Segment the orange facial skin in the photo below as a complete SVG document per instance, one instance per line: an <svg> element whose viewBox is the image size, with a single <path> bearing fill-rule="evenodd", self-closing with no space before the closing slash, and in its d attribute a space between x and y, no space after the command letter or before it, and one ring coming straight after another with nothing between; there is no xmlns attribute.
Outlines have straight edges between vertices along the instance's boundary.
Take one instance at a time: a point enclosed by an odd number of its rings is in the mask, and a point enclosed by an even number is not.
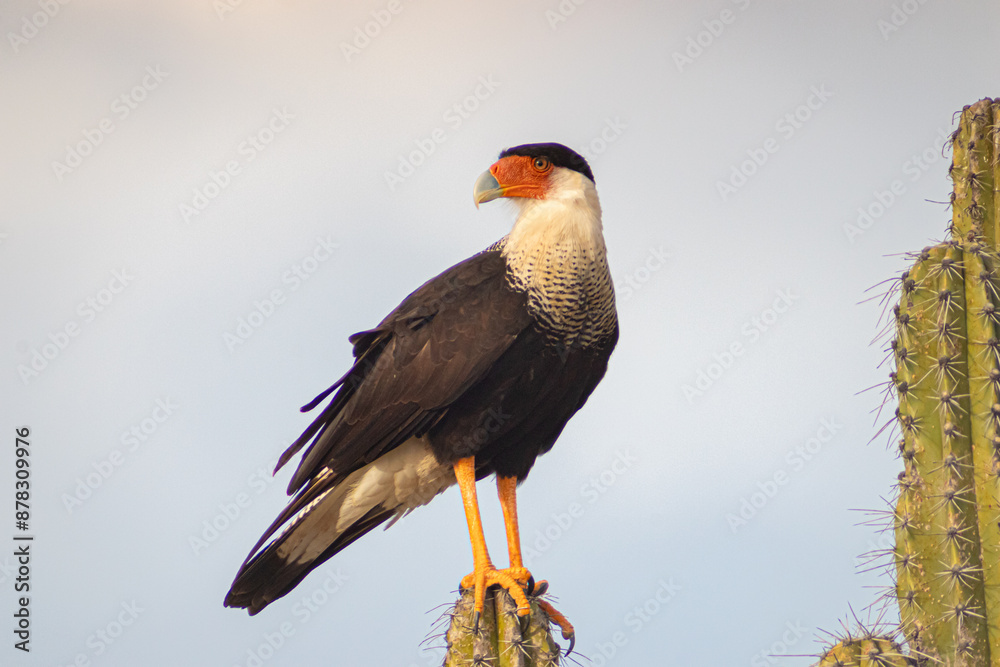
<svg viewBox="0 0 1000 667"><path fill-rule="evenodd" d="M541 199L545 198L549 185L549 177L554 165L545 157L509 156L499 160L492 165L489 171L496 179L503 192L503 197L520 197Z"/></svg>

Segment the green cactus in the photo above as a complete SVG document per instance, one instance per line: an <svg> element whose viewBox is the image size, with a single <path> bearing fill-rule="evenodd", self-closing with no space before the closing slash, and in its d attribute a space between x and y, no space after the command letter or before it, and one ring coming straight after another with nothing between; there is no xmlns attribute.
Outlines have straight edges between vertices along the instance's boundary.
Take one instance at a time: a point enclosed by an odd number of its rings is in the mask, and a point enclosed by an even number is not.
<svg viewBox="0 0 1000 667"><path fill-rule="evenodd" d="M446 634L447 652L443 667L463 667L485 665L496 667L555 667L559 664L560 648L551 635L549 617L538 603L536 596L529 596L531 614L520 618L516 613L516 606L508 593L496 586L487 589L484 609L478 623L478 631L474 631L473 611L474 597L472 589L465 590L449 613L450 625Z"/></svg>
<svg viewBox="0 0 1000 667"><path fill-rule="evenodd" d="M857 637L849 635L842 638L822 654L816 667L907 667L920 664L903 653L902 647L891 638L866 632Z"/></svg>
<svg viewBox="0 0 1000 667"><path fill-rule="evenodd" d="M1000 665L1000 253L1000 100L985 99L962 110L959 129L952 135L953 161L950 174L954 184L949 239L915 254L915 264L900 279L901 297L895 314L895 337L891 346L897 369L890 376L899 405L895 418L902 436L898 446L905 468L898 481L899 498L893 510L895 591L900 611L900 629L909 648L909 663L894 661L869 663L963 666ZM841 664L835 652L820 665ZM849 647L834 646L849 658Z"/></svg>
<svg viewBox="0 0 1000 667"><path fill-rule="evenodd" d="M946 665L1000 665L1000 624L995 620L1000 593L1000 535L998 503L1000 484L1000 317L1000 258L997 253L997 207L998 103L984 100L963 110L959 131L953 137L953 217L948 241L920 252L913 268L902 277L902 297L896 312L896 337L892 345L897 366L893 378L899 402L897 417L902 435L899 448L906 467L898 482L900 495L894 515L896 588L903 631L911 647Z"/></svg>

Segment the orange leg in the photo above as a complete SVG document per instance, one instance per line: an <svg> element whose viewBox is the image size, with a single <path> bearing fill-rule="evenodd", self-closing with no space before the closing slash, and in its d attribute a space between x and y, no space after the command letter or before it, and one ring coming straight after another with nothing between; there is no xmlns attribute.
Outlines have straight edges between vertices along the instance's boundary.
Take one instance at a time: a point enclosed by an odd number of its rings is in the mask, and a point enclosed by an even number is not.
<svg viewBox="0 0 1000 667"><path fill-rule="evenodd" d="M516 494L517 479L513 477L504 477L497 475L498 494L504 515L510 561L510 567L504 571L528 588L527 593L542 594L547 587L547 582L541 581L535 585L531 573L524 567L520 545L517 515ZM571 623L547 601L539 599L536 601L554 623L560 627L563 638L571 641L566 655L572 652L575 641L575 631Z"/></svg>
<svg viewBox="0 0 1000 667"><path fill-rule="evenodd" d="M497 488L505 522L507 540L510 563L510 567L505 570L515 579L526 586L532 579L531 573L524 567L521 551L517 516L516 489L517 477L503 477L497 474ZM532 590L528 590L529 595Z"/></svg>
<svg viewBox="0 0 1000 667"><path fill-rule="evenodd" d="M491 585L498 584L508 590L518 607L518 615L524 615L531 612L525 593L517 581L506 572L495 569L489 557L482 526L475 486L475 461L473 456L456 461L453 466L462 497L468 525L474 560L474 571L465 577L460 584L462 588L474 587L474 616L478 627L478 619L483 609L486 589Z"/></svg>

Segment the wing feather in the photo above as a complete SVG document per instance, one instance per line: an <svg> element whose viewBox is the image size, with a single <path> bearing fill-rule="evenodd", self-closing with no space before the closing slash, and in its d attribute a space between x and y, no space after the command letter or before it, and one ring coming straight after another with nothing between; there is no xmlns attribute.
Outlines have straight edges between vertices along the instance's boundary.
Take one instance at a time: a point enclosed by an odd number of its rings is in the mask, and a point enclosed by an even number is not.
<svg viewBox="0 0 1000 667"><path fill-rule="evenodd" d="M355 362L350 371L306 407L313 408L335 391L332 401L279 459L279 468L308 443L308 447L290 483L289 494L294 493L328 467L340 478L386 453L413 435L428 431L468 389L484 378L497 360L532 323L523 294L509 289L505 278L506 264L498 251L486 251L463 261L418 288L375 328L353 335Z"/></svg>

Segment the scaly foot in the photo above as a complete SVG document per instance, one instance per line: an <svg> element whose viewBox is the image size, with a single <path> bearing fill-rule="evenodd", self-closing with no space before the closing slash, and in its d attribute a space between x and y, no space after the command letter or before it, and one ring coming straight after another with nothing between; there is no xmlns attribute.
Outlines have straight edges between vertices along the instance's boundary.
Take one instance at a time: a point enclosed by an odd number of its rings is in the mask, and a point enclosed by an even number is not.
<svg viewBox="0 0 1000 667"><path fill-rule="evenodd" d="M489 562L486 566L465 576L460 583L462 590L475 586L473 625L476 632L484 604L486 588L494 584L498 584L507 590L517 605L517 614L522 617L530 614L530 606L526 595L536 596L535 601L553 623L559 626L563 638L571 642L565 655L569 655L575 647L575 628L550 602L536 598L542 595L548 590L548 582L544 580L537 582L526 568L514 567L497 570Z"/></svg>
<svg viewBox="0 0 1000 667"><path fill-rule="evenodd" d="M517 606L517 615L522 616L530 615L530 606L527 599L526 592L530 593L534 586L533 579L529 571L524 568L508 568L498 571L491 563L487 563L482 567L478 568L462 579L460 585L462 589L474 588L474 626L478 630L478 620L481 614L484 604L486 590L492 585L497 584L507 590Z"/></svg>

